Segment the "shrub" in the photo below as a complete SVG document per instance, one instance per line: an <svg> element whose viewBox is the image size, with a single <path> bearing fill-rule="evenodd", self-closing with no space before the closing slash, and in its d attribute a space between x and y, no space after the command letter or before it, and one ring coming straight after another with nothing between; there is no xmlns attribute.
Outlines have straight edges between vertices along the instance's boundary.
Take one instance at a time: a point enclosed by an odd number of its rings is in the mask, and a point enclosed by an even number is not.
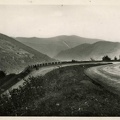
<svg viewBox="0 0 120 120"><path fill-rule="evenodd" d="M117 57L115 55L114 60L117 61Z"/></svg>
<svg viewBox="0 0 120 120"><path fill-rule="evenodd" d="M101 59L104 61L111 61L111 58L106 55L107 56L105 56Z"/></svg>
<svg viewBox="0 0 120 120"><path fill-rule="evenodd" d="M0 71L0 78L4 78L6 75L6 74L4 71Z"/></svg>

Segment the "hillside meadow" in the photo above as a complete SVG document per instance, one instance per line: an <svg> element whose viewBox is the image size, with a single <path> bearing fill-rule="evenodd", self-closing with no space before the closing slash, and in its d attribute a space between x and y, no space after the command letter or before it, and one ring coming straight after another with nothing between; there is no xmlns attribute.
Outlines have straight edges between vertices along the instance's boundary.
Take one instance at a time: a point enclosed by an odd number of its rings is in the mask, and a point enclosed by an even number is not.
<svg viewBox="0 0 120 120"><path fill-rule="evenodd" d="M81 65L77 66L72 66L60 68L52 71L48 73L44 76L40 76L36 78L29 78L25 83L23 87L19 87L19 89L14 89L12 92L11 90L9 96L3 95L5 96L1 96L0 101L0 115L3 116L119 116L120 114L120 100L119 102L120 97L109 92L97 84L92 82L92 80L85 75L84 72L85 69L96 65Z"/></svg>

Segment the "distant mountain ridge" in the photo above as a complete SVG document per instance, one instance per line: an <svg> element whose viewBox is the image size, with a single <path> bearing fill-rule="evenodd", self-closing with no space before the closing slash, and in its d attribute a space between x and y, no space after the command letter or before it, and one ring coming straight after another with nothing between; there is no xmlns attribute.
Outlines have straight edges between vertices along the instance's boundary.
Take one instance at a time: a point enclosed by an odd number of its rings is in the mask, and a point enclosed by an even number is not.
<svg viewBox="0 0 120 120"><path fill-rule="evenodd" d="M85 43L93 43L101 40L97 39L93 39L85 38L74 35L69 36L65 35L60 35L62 36L58 36L49 38L44 38L30 37L32 38L18 37L14 39L19 40L17 41L21 42L26 45L35 49L36 50L49 56L52 57L56 56L58 53L64 50L66 50L77 46L78 45Z"/></svg>
<svg viewBox="0 0 120 120"><path fill-rule="evenodd" d="M82 44L70 49L62 51L63 52L58 53L58 55L54 57L59 60L71 60L73 59L78 60L90 60L90 58L92 58L97 60L101 60L104 55L108 55L109 56L113 59L115 56L119 57L120 53L120 43L118 42L101 41L99 41L98 42L91 44Z"/></svg>
<svg viewBox="0 0 120 120"><path fill-rule="evenodd" d="M18 72L20 70L24 69L27 65L31 64L35 64L37 62L41 62L50 61L54 60L52 59L46 55L39 52L23 44L8 36L0 33L0 68L1 70L5 70L7 72Z"/></svg>

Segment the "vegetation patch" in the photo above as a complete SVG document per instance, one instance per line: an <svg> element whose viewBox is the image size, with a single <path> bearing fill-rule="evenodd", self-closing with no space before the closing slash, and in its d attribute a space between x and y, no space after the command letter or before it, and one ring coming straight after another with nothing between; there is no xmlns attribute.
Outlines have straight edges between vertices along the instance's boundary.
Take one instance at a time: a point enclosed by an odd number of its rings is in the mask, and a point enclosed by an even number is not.
<svg viewBox="0 0 120 120"><path fill-rule="evenodd" d="M120 114L120 100L119 102L120 97L109 92L103 88L99 86L92 83L91 79L87 77L84 73L84 70L95 65L78 65L76 66L72 66L60 68L52 71L48 73L44 76L42 76L35 78L30 78L25 82L24 86L19 88L20 89L15 89L11 91L9 96L5 95L0 97L0 115L6 116L4 115L15 116L13 115L22 116L119 116Z"/></svg>

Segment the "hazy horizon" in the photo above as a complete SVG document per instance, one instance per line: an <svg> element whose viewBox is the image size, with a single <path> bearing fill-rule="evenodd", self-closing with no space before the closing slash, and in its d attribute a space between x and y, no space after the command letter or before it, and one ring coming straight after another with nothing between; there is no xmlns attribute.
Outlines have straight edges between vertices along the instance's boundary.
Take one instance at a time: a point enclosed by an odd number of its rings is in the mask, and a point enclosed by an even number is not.
<svg viewBox="0 0 120 120"><path fill-rule="evenodd" d="M120 7L115 5L114 6L110 5L104 6L106 5L0 5L0 16L2 16L0 20L1 25L0 29L0 33L5 34L12 37L33 37L46 38L58 36L63 35L67 35L69 36L74 35L87 38L101 39L109 41L116 41L120 42Z"/></svg>

